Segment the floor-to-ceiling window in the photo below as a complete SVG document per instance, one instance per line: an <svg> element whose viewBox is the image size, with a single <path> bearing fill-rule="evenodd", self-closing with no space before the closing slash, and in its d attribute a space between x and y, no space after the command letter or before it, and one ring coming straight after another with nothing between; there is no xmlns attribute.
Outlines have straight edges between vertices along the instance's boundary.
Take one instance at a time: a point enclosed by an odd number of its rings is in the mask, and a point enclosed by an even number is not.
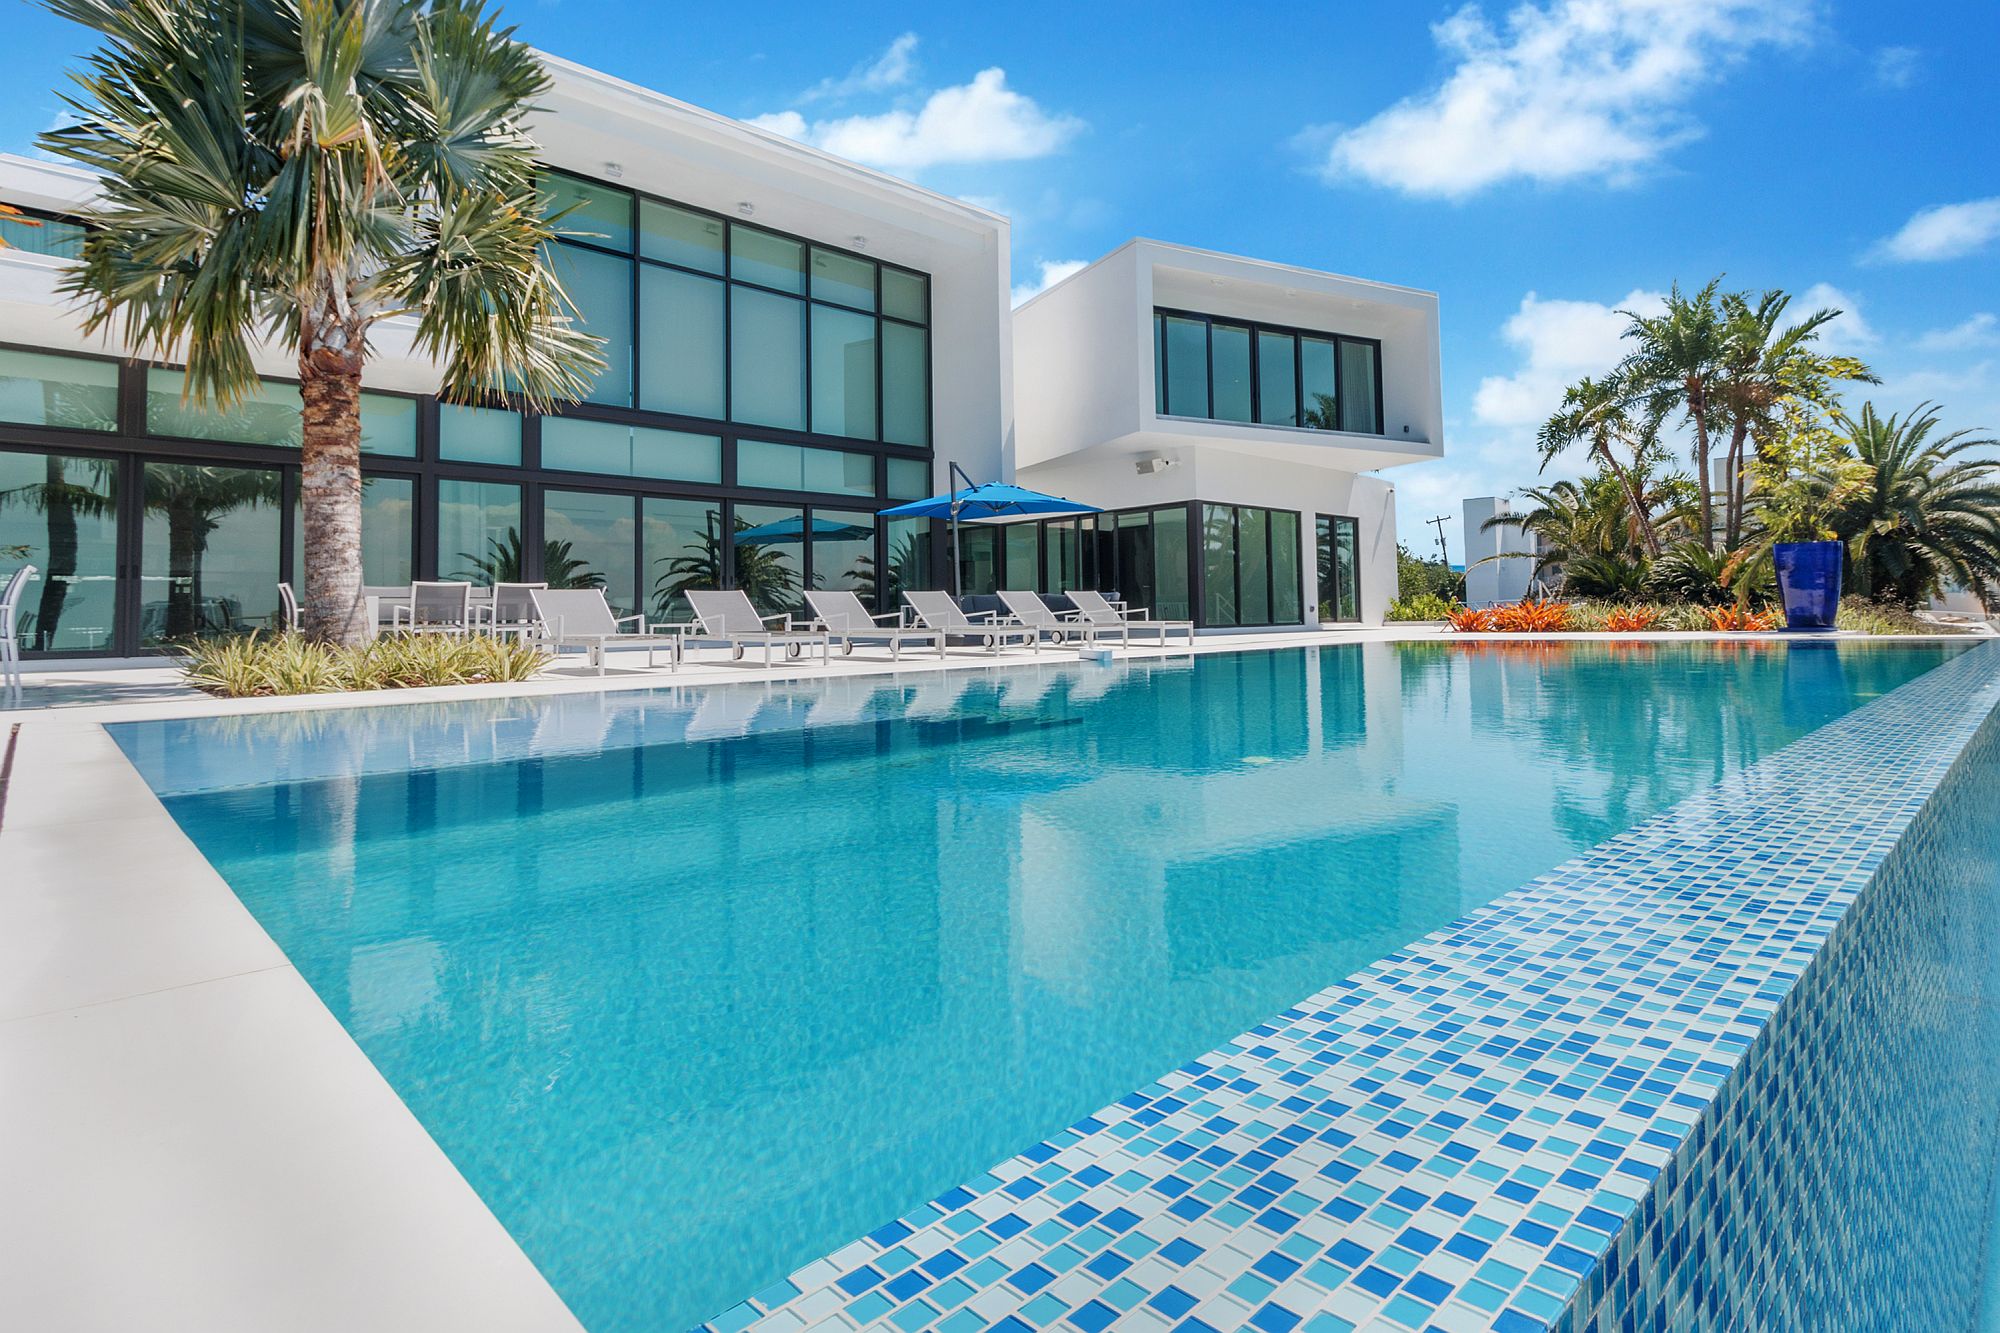
<svg viewBox="0 0 2000 1333"><path fill-rule="evenodd" d="M1318 592L1318 617L1323 621L1358 621L1360 617L1358 550L1358 521L1352 517L1320 515L1316 517L1316 548Z"/></svg>
<svg viewBox="0 0 2000 1333"><path fill-rule="evenodd" d="M1208 504L1202 506L1203 623L1210 626L1244 626L1299 623L1302 619L1300 517L1295 511Z"/></svg>
<svg viewBox="0 0 2000 1333"><path fill-rule="evenodd" d="M0 570L10 573L17 562L34 566L39 572L25 590L18 609L17 644L24 651L92 653L106 650L113 644L117 558L118 463L111 459L36 452L0 452Z"/></svg>
<svg viewBox="0 0 2000 1333"><path fill-rule="evenodd" d="M143 515L139 585L140 640L144 646L161 646L187 640L271 628L278 610L282 528L282 475L276 468L244 468L197 463L148 462L143 463L141 475Z"/></svg>
<svg viewBox="0 0 2000 1333"><path fill-rule="evenodd" d="M1159 310L1154 313L1155 409L1165 415L1382 435L1380 344L1379 340L1256 324L1188 312Z"/></svg>

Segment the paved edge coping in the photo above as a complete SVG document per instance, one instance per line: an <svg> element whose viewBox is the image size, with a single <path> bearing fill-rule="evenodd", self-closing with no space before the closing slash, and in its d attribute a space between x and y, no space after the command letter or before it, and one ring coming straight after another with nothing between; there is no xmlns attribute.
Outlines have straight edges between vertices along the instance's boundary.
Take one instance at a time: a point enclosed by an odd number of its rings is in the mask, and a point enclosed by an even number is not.
<svg viewBox="0 0 2000 1333"><path fill-rule="evenodd" d="M0 851L0 1150L0 1281L11 1326L95 1333L134 1329L340 1333L473 1327L523 1333L580 1333L567 1307L306 982L185 835L101 725L47 725L23 719Z"/></svg>
<svg viewBox="0 0 2000 1333"><path fill-rule="evenodd" d="M1980 645L1274 1017L1262 1025L702 1324L707 1332L888 1327L907 1333L1050 1328L1349 1333L1356 1328L1534 1333L1555 1323L1824 942L2000 702L2000 645Z"/></svg>

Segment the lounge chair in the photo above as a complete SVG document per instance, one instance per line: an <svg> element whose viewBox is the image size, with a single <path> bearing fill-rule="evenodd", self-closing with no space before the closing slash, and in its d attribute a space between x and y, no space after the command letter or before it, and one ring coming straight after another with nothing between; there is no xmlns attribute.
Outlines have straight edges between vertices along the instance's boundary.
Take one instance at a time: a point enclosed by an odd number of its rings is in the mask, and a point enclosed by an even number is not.
<svg viewBox="0 0 2000 1333"><path fill-rule="evenodd" d="M496 636L532 637L539 632L541 623L532 600L533 591L547 588L547 583L501 583L494 584L491 597L472 606L475 629Z"/></svg>
<svg viewBox="0 0 2000 1333"><path fill-rule="evenodd" d="M1025 591L1001 591L997 595L1018 624L1028 626L1050 636L1052 642L1062 644L1073 634L1087 644L1095 642L1097 637L1110 635L1128 642L1129 636L1122 623L1100 626L1079 617L1061 617L1046 605L1036 593Z"/></svg>
<svg viewBox="0 0 2000 1333"><path fill-rule="evenodd" d="M941 631L901 626L898 612L877 616L868 612L856 593L849 591L812 591L804 594L816 619L807 627L823 629L847 654L860 644L887 645L893 660L898 660L901 646L906 643L934 644L940 658L946 655L946 635ZM899 624L886 626L876 623L883 618L897 620Z"/></svg>
<svg viewBox="0 0 2000 1333"><path fill-rule="evenodd" d="M647 626L642 614L615 617L601 589L552 590L533 587L527 591L540 626L540 641L555 649L582 647L599 675L605 674L605 651L613 647L645 647L648 667L656 666L655 653L664 646L670 653L670 666L677 669L682 657L682 639L678 633L660 633L667 626Z"/></svg>
<svg viewBox="0 0 2000 1333"><path fill-rule="evenodd" d="M1021 643L1038 652L1041 639L1041 631L1016 625L998 623L993 612L966 613L949 595L943 592L905 592L904 597L921 627L951 636L978 639L993 653L1006 644Z"/></svg>
<svg viewBox="0 0 2000 1333"><path fill-rule="evenodd" d="M36 573L36 566L23 564L11 574L0 594L0 680L10 692L21 689L19 646L19 607L28 584Z"/></svg>
<svg viewBox="0 0 2000 1333"><path fill-rule="evenodd" d="M391 629L404 632L461 635L469 633L471 626L471 584L467 582L414 582L410 588L409 604L392 608Z"/></svg>
<svg viewBox="0 0 2000 1333"><path fill-rule="evenodd" d="M291 584L287 582L279 582L277 586L280 601L279 626L282 632L297 633L301 630L301 610Z"/></svg>
<svg viewBox="0 0 2000 1333"><path fill-rule="evenodd" d="M1158 631L1161 647L1165 647L1169 632L1185 632L1190 648L1194 638L1194 623L1190 620L1159 620L1146 618L1147 608L1123 609L1112 604L1100 593L1094 591L1074 590L1067 593L1082 618L1090 623L1101 627L1122 625L1128 630Z"/></svg>
<svg viewBox="0 0 2000 1333"><path fill-rule="evenodd" d="M810 647L818 645L823 663L830 662L830 637L826 632L793 630L790 615L761 616L742 589L721 590L691 590L685 593L695 618L695 627L681 627L688 637L725 643L731 650L732 660L740 660L749 646L763 645L766 668L771 665L773 649L783 648L787 658L799 657ZM780 622L780 629L768 628L772 621Z"/></svg>

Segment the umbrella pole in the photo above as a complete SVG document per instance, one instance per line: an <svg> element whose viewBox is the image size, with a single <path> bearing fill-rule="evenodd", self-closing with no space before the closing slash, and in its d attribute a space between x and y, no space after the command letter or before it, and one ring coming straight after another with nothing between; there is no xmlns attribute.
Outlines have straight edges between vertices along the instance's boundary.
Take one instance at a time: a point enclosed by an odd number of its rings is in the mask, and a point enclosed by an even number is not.
<svg viewBox="0 0 2000 1333"><path fill-rule="evenodd" d="M953 498L949 515L953 594L955 600L962 597L962 564L959 545L959 515L961 503L957 495L956 481L962 479L969 491L973 486L970 477L966 475L955 461L948 466L948 481L952 483Z"/></svg>

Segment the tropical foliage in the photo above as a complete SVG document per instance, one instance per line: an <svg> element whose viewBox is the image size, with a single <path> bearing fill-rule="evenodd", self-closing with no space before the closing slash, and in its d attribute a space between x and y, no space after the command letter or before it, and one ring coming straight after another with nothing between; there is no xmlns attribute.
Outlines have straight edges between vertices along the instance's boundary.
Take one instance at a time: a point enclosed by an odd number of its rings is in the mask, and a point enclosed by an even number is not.
<svg viewBox="0 0 2000 1333"><path fill-rule="evenodd" d="M1863 480L1842 490L1828 523L1831 533L1847 542L1852 591L1863 597L1913 606L1935 592L1945 578L1965 587L1991 589L2000 584L2000 460L1970 453L2000 443L1965 430L1940 433L1938 408L1926 402L1904 417L1878 415L1871 402L1853 418L1839 412L1835 418L1853 460L1868 471Z"/></svg>
<svg viewBox="0 0 2000 1333"><path fill-rule="evenodd" d="M214 0L44 0L52 11L96 31L105 41L77 75L65 123L41 136L40 147L97 173L103 190L64 290L82 301L87 331L116 334L144 352L184 362L191 399L230 407L258 385L252 350L269 340L296 354L302 397L302 483L306 631L331 642L356 643L362 635L359 397L373 326L395 316L412 319L416 349L441 363L446 395L466 399L507 388L535 407L580 397L601 360L542 256L556 229L538 204L535 145L523 123L550 81L538 58L474 0Z"/></svg>
<svg viewBox="0 0 2000 1333"><path fill-rule="evenodd" d="M461 552L458 558L467 565L454 577L491 584L504 582L517 583L525 580L527 567L524 543L518 529L511 527L501 536L490 538L485 554ZM576 556L571 541L548 539L543 543L542 580L552 589L587 589L605 587L605 576L590 567L588 561Z"/></svg>
<svg viewBox="0 0 2000 1333"><path fill-rule="evenodd" d="M187 683L208 693L232 698L518 681L530 678L552 659L539 648L512 638L438 635L390 636L352 647L330 645L295 634L252 634L192 640L183 647L182 669Z"/></svg>
<svg viewBox="0 0 2000 1333"><path fill-rule="evenodd" d="M1432 592L1424 592L1411 596L1400 597L1391 603L1386 614L1386 620L1393 622L1426 622L1447 620L1461 606L1457 600Z"/></svg>

